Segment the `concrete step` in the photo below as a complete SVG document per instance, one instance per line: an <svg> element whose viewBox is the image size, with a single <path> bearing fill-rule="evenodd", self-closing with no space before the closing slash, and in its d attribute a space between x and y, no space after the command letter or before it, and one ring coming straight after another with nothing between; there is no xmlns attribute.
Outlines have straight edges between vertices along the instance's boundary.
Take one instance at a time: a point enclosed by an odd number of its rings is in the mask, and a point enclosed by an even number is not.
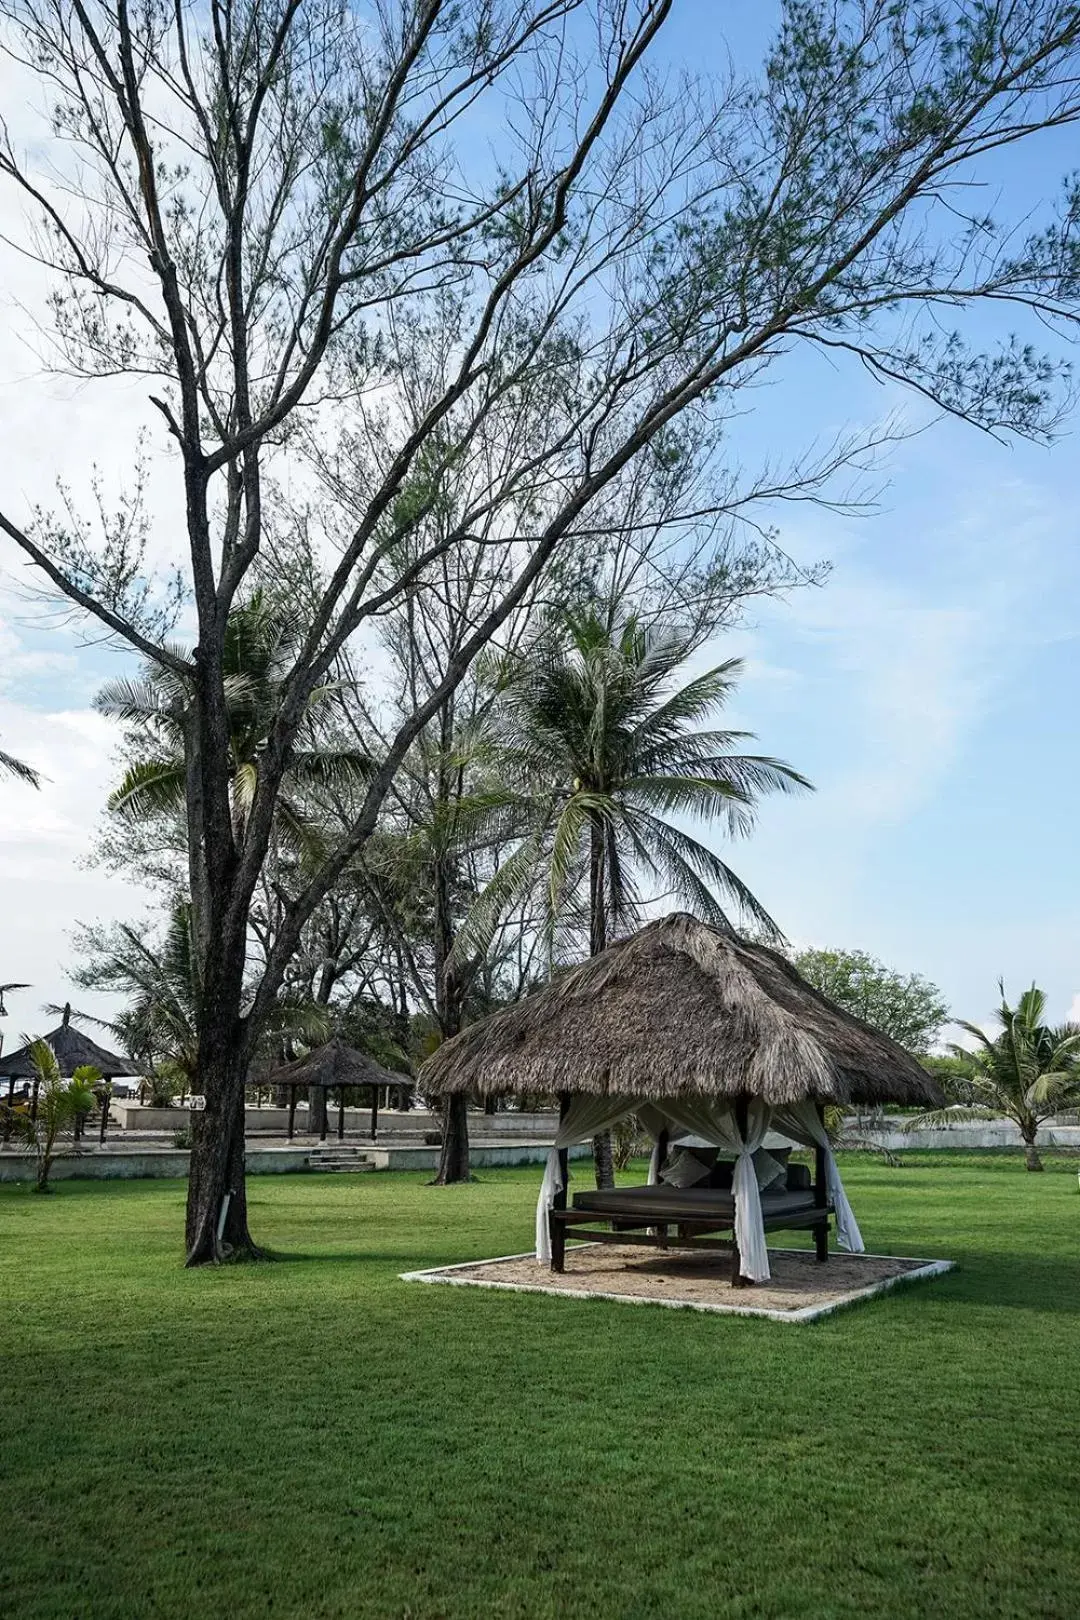
<svg viewBox="0 0 1080 1620"><path fill-rule="evenodd" d="M309 1164L312 1169L324 1172L347 1173L355 1173L374 1170L374 1162L367 1151L354 1147L339 1146L331 1148L314 1148L309 1155Z"/></svg>

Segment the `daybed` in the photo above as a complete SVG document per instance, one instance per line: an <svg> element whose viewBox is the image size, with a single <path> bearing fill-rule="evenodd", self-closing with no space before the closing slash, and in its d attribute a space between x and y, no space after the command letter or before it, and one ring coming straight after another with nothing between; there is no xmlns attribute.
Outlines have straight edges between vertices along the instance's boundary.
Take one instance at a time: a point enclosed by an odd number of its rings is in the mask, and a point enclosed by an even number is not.
<svg viewBox="0 0 1080 1620"><path fill-rule="evenodd" d="M686 1249L719 1249L731 1252L731 1281L736 1286L742 1283L740 1250L735 1234L736 1208L734 1190L711 1186L679 1187L663 1183L589 1191L575 1194L569 1209L558 1202L548 1211L552 1271L563 1272L567 1240ZM795 1164L786 1169L782 1182L759 1193L763 1231L786 1229L813 1231L818 1262L828 1260L828 1222L835 1209L828 1195L823 1150L818 1150L814 1185L805 1166Z"/></svg>

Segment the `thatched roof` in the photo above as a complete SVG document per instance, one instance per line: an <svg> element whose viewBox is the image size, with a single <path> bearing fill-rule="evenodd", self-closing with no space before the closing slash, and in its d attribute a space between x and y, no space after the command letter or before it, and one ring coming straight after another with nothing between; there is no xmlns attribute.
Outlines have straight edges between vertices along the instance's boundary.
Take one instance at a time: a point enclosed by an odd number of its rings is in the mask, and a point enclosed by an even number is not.
<svg viewBox="0 0 1080 1620"><path fill-rule="evenodd" d="M420 1070L419 1084L427 1095L467 1092L482 1097L522 1091L628 1095L659 1099L679 1095L752 1096L779 1106L808 1096L824 1102L939 1105L937 1084L906 1050L831 1003L808 984L782 956L676 912L559 976L541 991L473 1025L437 1049Z"/></svg>
<svg viewBox="0 0 1080 1620"><path fill-rule="evenodd" d="M331 1089L343 1087L390 1086L409 1089L413 1083L410 1077L388 1070L367 1054L346 1044L335 1037L302 1058L267 1072L261 1077L260 1084Z"/></svg>
<svg viewBox="0 0 1080 1620"><path fill-rule="evenodd" d="M95 1065L106 1079L138 1076L141 1071L126 1059L102 1047L70 1023L71 1010L69 1005L64 1008L62 1025L42 1038L53 1048L63 1078L70 1078L78 1067L85 1065ZM28 1048L25 1046L9 1054L0 1054L0 1078L35 1079L37 1074L30 1061Z"/></svg>

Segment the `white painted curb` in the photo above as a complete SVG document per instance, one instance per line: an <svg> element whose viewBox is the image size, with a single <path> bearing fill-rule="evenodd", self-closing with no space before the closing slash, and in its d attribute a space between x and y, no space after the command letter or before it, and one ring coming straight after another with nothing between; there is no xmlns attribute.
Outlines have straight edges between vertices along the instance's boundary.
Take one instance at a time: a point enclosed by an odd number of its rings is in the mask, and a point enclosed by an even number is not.
<svg viewBox="0 0 1080 1620"><path fill-rule="evenodd" d="M917 1269L877 1281L823 1304L787 1311L750 1305L720 1304L622 1294L607 1290L560 1288L541 1283L490 1281L456 1275L460 1272L534 1257L530 1252L400 1274L398 1280L494 1290L535 1293L573 1299L602 1299L622 1303L690 1310L705 1313L759 1317L791 1323L806 1323L831 1314L850 1305L892 1289L943 1274L955 1268L956 1262L949 1260L920 1260L916 1257L867 1255L866 1259L886 1259L916 1262ZM774 1253L802 1254L807 1251L774 1250Z"/></svg>

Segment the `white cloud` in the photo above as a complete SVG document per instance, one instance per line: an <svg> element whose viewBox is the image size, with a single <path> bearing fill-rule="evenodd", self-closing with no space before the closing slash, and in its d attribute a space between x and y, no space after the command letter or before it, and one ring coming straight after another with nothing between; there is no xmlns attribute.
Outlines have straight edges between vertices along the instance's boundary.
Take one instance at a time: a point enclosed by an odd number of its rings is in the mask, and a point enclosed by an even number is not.
<svg viewBox="0 0 1080 1620"><path fill-rule="evenodd" d="M0 980L27 980L33 988L12 1002L11 1014L21 1020L19 1031L35 1025L41 1004L77 998L80 994L71 983L73 930L79 922L138 915L145 905L141 892L114 877L84 866L94 826L116 771L112 757L116 738L111 724L90 709L70 708L45 713L0 694L0 734L5 750L42 771L41 790L4 778L0 786Z"/></svg>

